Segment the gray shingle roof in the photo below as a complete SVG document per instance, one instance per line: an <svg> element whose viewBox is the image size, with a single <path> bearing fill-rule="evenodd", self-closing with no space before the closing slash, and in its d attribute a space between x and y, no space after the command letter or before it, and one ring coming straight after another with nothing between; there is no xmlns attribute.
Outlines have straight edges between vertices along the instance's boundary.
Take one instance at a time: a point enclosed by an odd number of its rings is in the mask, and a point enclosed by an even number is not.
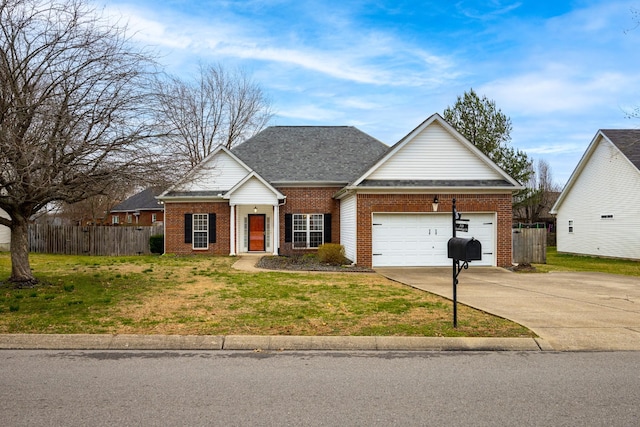
<svg viewBox="0 0 640 427"><path fill-rule="evenodd" d="M348 126L271 126L234 148L232 152L264 178L271 183L316 182L326 182L347 184L362 174L376 160L390 148L388 146L354 127Z"/></svg>
<svg viewBox="0 0 640 427"><path fill-rule="evenodd" d="M130 212L142 210L161 210L164 208L155 197L156 196L162 193L162 189L158 188L148 188L126 199L111 210L111 212Z"/></svg>
<svg viewBox="0 0 640 427"><path fill-rule="evenodd" d="M640 129L604 129L600 131L632 162L640 171Z"/></svg>

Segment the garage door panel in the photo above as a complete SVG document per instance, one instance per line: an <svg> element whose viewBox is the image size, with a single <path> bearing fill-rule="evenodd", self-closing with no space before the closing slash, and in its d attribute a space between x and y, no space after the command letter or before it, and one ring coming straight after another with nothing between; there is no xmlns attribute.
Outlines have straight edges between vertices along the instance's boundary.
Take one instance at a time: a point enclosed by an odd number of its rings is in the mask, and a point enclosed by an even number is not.
<svg viewBox="0 0 640 427"><path fill-rule="evenodd" d="M373 215L372 243L373 267L394 266L451 266L451 261L447 256L447 242L452 236L451 214L389 214L379 213ZM495 265L494 246L495 237L494 214L485 213L483 214L463 214L464 218L469 219L469 233L458 232L458 237L474 237L482 243L483 255L483 260L474 262L473 265Z"/></svg>

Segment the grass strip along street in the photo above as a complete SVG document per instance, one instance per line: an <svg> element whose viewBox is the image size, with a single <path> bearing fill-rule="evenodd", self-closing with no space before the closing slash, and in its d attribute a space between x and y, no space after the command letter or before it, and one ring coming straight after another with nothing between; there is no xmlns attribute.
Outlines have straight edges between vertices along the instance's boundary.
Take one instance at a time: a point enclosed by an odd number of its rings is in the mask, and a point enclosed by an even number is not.
<svg viewBox="0 0 640 427"><path fill-rule="evenodd" d="M310 273L306 274L282 272L246 273L230 268L237 259L228 257L186 257L164 256L101 257L31 254L32 268L42 284L32 289L14 289L5 283L0 285L0 333L182 334L225 335L412 336L479 337L532 337L533 333L520 325L465 306L458 306L458 328L452 327L452 302L446 299L396 283L374 273ZM0 253L0 281L10 277L10 253Z"/></svg>

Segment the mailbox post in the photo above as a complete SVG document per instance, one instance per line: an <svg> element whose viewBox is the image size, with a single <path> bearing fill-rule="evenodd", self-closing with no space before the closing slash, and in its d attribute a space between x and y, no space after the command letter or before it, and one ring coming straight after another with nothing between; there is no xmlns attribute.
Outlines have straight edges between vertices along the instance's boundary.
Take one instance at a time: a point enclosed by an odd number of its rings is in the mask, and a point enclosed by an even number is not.
<svg viewBox="0 0 640 427"><path fill-rule="evenodd" d="M448 242L448 258L452 259L453 304L453 326L457 328L457 287L458 281L457 277L462 269L468 269L468 263L475 260L481 260L482 251L480 242L472 237L470 238L456 237L456 231L460 225L458 221L469 221L462 219L456 208L456 199L452 198L452 237ZM464 231L468 230L468 227L459 227Z"/></svg>

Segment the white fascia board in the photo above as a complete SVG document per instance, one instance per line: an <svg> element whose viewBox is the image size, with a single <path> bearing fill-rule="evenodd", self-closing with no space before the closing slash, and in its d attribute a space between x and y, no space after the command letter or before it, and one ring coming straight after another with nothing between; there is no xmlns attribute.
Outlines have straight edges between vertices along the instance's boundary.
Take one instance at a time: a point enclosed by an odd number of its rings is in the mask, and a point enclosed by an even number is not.
<svg viewBox="0 0 640 427"><path fill-rule="evenodd" d="M220 194L216 196L192 196L194 197L186 196L164 197L162 200L163 204L172 203L197 202L227 202Z"/></svg>
<svg viewBox="0 0 640 427"><path fill-rule="evenodd" d="M290 182L280 181L275 181L270 184L279 187L343 187L348 183L344 182L322 181L294 181Z"/></svg>
<svg viewBox="0 0 640 427"><path fill-rule="evenodd" d="M347 196L355 193L356 192L354 188L352 187L343 187L335 193L332 197L333 198L339 200Z"/></svg>
<svg viewBox="0 0 640 427"><path fill-rule="evenodd" d="M348 188L345 194L340 193L340 197L343 197L351 192L354 192L360 194L403 194L414 193L419 194L430 193L481 194L513 194L515 190L510 188L506 189L502 187L420 187L356 187L352 188Z"/></svg>

